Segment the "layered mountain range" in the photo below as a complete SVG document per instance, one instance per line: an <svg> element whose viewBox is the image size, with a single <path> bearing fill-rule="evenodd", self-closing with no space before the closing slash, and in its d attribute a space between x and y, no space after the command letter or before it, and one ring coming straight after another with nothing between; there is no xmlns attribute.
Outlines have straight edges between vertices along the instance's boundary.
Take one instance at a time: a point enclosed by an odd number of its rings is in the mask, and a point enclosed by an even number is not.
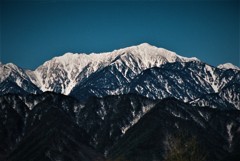
<svg viewBox="0 0 240 161"><path fill-rule="evenodd" d="M24 70L13 64L0 65L1 76L0 85L0 94L13 93L27 94L28 93L38 93L50 91L72 96L80 100L84 100L92 96L103 97L109 95L116 95L134 93L153 99L161 99L169 97L174 97L185 102L197 100L205 100L198 105L207 105L211 104L210 99L201 98L205 95L216 93L223 102L229 103L231 107L239 109L239 88L235 88L240 83L240 69L229 63L223 64L216 67L207 64L195 58L188 58L180 56L173 52L144 43L143 44L122 49L111 52L95 54L77 54L67 53L62 56L54 58L46 62L33 71L29 70ZM234 98L231 101L229 97Z"/></svg>
<svg viewBox="0 0 240 161"><path fill-rule="evenodd" d="M138 161L151 161L156 160L165 161L171 148L171 137L174 136L181 140L181 134L188 138L194 138L204 155L205 161L239 161L240 135L240 68L229 63L223 64L215 67L203 62L196 58L186 58L168 50L144 43L139 45L104 53L80 54L67 53L62 56L51 59L33 71L20 68L13 64L0 64L0 160L7 161L102 161L107 159L111 161L123 160ZM188 146L182 145L181 150Z"/></svg>

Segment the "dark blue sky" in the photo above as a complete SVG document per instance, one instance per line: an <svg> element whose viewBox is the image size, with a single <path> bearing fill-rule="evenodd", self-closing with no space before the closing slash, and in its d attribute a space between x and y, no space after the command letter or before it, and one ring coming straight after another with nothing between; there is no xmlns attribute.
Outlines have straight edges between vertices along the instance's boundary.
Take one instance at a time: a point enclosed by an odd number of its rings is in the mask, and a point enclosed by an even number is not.
<svg viewBox="0 0 240 161"><path fill-rule="evenodd" d="M72 1L68 2L64 1L41 1L37 0L33 1L5 1L1 0L1 42L0 47L1 61L4 63L12 62L21 67L33 69L55 56L63 55L66 52L86 52L84 53L111 51L116 49L139 44L145 42L177 52L180 55L190 57L197 57L203 61L213 65L217 65L221 63L230 62L236 65L240 66L240 51L239 47L240 27L240 5L239 1L172 1L129 1L121 2L107 1L103 2L96 1L88 2Z"/></svg>

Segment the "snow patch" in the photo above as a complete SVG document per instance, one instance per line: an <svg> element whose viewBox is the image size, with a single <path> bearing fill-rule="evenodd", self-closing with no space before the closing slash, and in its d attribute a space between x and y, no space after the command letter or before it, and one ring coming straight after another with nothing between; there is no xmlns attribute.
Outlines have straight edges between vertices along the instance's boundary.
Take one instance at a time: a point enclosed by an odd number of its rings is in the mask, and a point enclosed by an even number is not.
<svg viewBox="0 0 240 161"><path fill-rule="evenodd" d="M138 122L142 117L144 115L156 104L150 104L147 106L142 106L142 111L137 114L134 113L136 112L132 113L134 117L132 121L131 120L130 124L126 125L121 128L122 134L125 134L127 130Z"/></svg>
<svg viewBox="0 0 240 161"><path fill-rule="evenodd" d="M231 123L227 125L227 131L228 137L229 147L230 149L232 145L233 135L231 132L232 126L233 128L233 123Z"/></svg>

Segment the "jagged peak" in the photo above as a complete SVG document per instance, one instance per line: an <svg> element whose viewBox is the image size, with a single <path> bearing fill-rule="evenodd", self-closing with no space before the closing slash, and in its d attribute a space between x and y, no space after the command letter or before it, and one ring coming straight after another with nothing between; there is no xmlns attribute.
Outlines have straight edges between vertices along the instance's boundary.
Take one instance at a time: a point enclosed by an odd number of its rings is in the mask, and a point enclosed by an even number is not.
<svg viewBox="0 0 240 161"><path fill-rule="evenodd" d="M26 76L23 69L19 67L13 63L9 63L5 64L1 64L0 67L0 82L4 81L7 77L8 78L12 73L14 76L17 75L23 78L26 78Z"/></svg>
<svg viewBox="0 0 240 161"><path fill-rule="evenodd" d="M5 64L5 66L16 68L17 66L14 64L10 62L10 63Z"/></svg>
<svg viewBox="0 0 240 161"><path fill-rule="evenodd" d="M72 63L81 63L82 61L99 62L106 61L110 61L116 57L124 53L130 53L137 56L142 56L145 58L151 56L160 56L167 59L168 60L175 61L176 58L178 58L182 61L201 61L195 57L189 58L178 55L176 53L169 50L163 48L159 48L148 43L141 43L141 44L124 48L119 49L111 52L93 53L88 53L90 54L84 53L74 53L68 52L61 56L55 57L54 58L50 60L45 62L44 65L45 65L49 64L52 60L55 62L59 62L63 64Z"/></svg>
<svg viewBox="0 0 240 161"><path fill-rule="evenodd" d="M0 67L5 68L7 67L9 69L14 70L12 69L17 70L21 69L16 65L15 64L10 62L11 63L4 64L0 64L1 66Z"/></svg>

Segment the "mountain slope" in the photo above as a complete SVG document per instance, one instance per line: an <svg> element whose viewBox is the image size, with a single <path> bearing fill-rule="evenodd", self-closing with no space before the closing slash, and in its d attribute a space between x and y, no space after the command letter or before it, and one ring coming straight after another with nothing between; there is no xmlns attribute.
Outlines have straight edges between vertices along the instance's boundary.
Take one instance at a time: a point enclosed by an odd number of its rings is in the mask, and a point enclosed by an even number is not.
<svg viewBox="0 0 240 161"><path fill-rule="evenodd" d="M79 108L81 108L82 104L70 97L52 93L43 93L39 95L29 95L25 96L9 94L0 97L0 121L1 119L0 128L0 157L2 161L8 160L15 161L24 160L34 160L38 161L43 160L56 160L60 159L64 161L74 160L93 161L98 160L100 161L104 159L102 155L94 150L89 144L90 136L85 131L77 125L78 122L75 116L77 116Z"/></svg>
<svg viewBox="0 0 240 161"><path fill-rule="evenodd" d="M118 159L135 161L142 160L140 161L162 160L167 156L169 142L168 138L171 136L175 136L179 137L182 133L189 137L195 137L203 154L207 156L206 161L219 160L232 154L231 152L240 147L236 145L239 141L240 131L239 133L240 124L239 119L240 115L239 111L221 111L208 108L194 108L187 104L180 102L175 99L165 99L160 102L145 115L141 119L140 121L127 131L125 135L117 142L109 152L108 158L111 160L118 160Z"/></svg>
<svg viewBox="0 0 240 161"><path fill-rule="evenodd" d="M25 131L26 121L27 108L26 107L21 101L21 100L13 98L15 104L16 104L15 108L13 108L6 98L0 97L0 160L5 160L5 159L9 153L19 142L22 138Z"/></svg>
<svg viewBox="0 0 240 161"><path fill-rule="evenodd" d="M79 126L83 127L91 136L91 144L98 150L106 154L109 148L132 126L159 101L150 100L146 98L139 95L134 95L128 94L130 95L112 96L108 96L103 98L99 98L93 97L87 100L79 114L78 119L79 117Z"/></svg>
<svg viewBox="0 0 240 161"><path fill-rule="evenodd" d="M133 68L125 68L120 72L114 64L104 68L94 73L83 81L79 83L76 87L75 86L70 94L71 95L81 100L87 99L87 98L92 96L103 97L109 95L114 95L132 93L136 93L152 99L161 99L169 97L173 97L177 98L186 102L193 100L203 95L212 93L216 93L220 91L224 87L240 81L240 72L235 70L223 70L213 67L201 62L197 61L192 61L188 62L176 62L163 64L159 67L155 67L144 70L139 74L135 74Z"/></svg>
<svg viewBox="0 0 240 161"><path fill-rule="evenodd" d="M41 121L35 123L21 142L9 155L8 160L14 161L25 160L38 161L42 160L47 161L53 160L74 161L93 161L98 160L100 161L104 159L101 155L94 151L95 150L88 145L88 136L85 131L78 127L62 110L56 107L49 107L49 110L41 116ZM45 104L41 104L39 108L45 108Z"/></svg>
<svg viewBox="0 0 240 161"><path fill-rule="evenodd" d="M213 87L211 86L211 82L204 80L212 77L204 71L202 71L204 64L200 63L195 64L193 61L188 63L170 63L166 64L159 68L152 68L144 71L132 81L130 87L132 92L137 93L152 98L156 98L160 99L170 97L174 97L186 101L190 100L194 98L199 95L209 93L213 93L214 91ZM205 79L200 75L205 74Z"/></svg>
<svg viewBox="0 0 240 161"><path fill-rule="evenodd" d="M118 139L133 125L149 110L155 105L157 101L149 100L141 96L134 95L118 96L109 96L102 99L94 97L83 103L79 102L75 99L64 95L47 92L37 95L29 95L25 96L13 95L5 95L0 97L0 107L2 107L2 111L0 111L0 117L2 121L2 129L18 128L15 133L10 135L3 129L2 137L0 137L4 143L7 137L11 137L12 141L8 141L9 150L1 153L5 154L8 152L26 137L39 122L47 122L42 120L45 114L53 108L57 108L65 113L69 119L83 129L90 135L90 139L88 143L95 147L99 151L104 152L112 146L114 142ZM13 120L11 127L8 123L8 120ZM55 117L54 113L51 117ZM14 114L14 118L10 117ZM19 127L15 125L19 123ZM16 119L20 121L13 121ZM12 112L6 112L10 110Z"/></svg>
<svg viewBox="0 0 240 161"><path fill-rule="evenodd" d="M236 83L234 83L226 86L217 93L215 93L203 95L200 97L190 102L190 104L194 105L195 106L206 106L214 108L218 108L227 110L228 109L236 109L240 110L240 84Z"/></svg>
<svg viewBox="0 0 240 161"><path fill-rule="evenodd" d="M196 136L197 140L203 148L211 154L209 160L218 160L225 157L233 157L239 148L240 134L239 135L240 123L240 114L238 110L225 109L220 107L215 109L195 106L170 98L162 100L150 100L140 95L132 94L113 96L109 96L102 98L91 97L86 102L80 102L71 97L53 93L48 92L37 95L29 95L25 96L17 95L5 95L0 97L0 154L1 160L55 160L60 159L64 161L75 160L92 160L96 157L103 159L100 152L111 159L115 159L121 157L132 160L145 160L160 159L165 157L167 145L165 143L167 135L174 135L181 131L186 131L191 136Z"/></svg>

